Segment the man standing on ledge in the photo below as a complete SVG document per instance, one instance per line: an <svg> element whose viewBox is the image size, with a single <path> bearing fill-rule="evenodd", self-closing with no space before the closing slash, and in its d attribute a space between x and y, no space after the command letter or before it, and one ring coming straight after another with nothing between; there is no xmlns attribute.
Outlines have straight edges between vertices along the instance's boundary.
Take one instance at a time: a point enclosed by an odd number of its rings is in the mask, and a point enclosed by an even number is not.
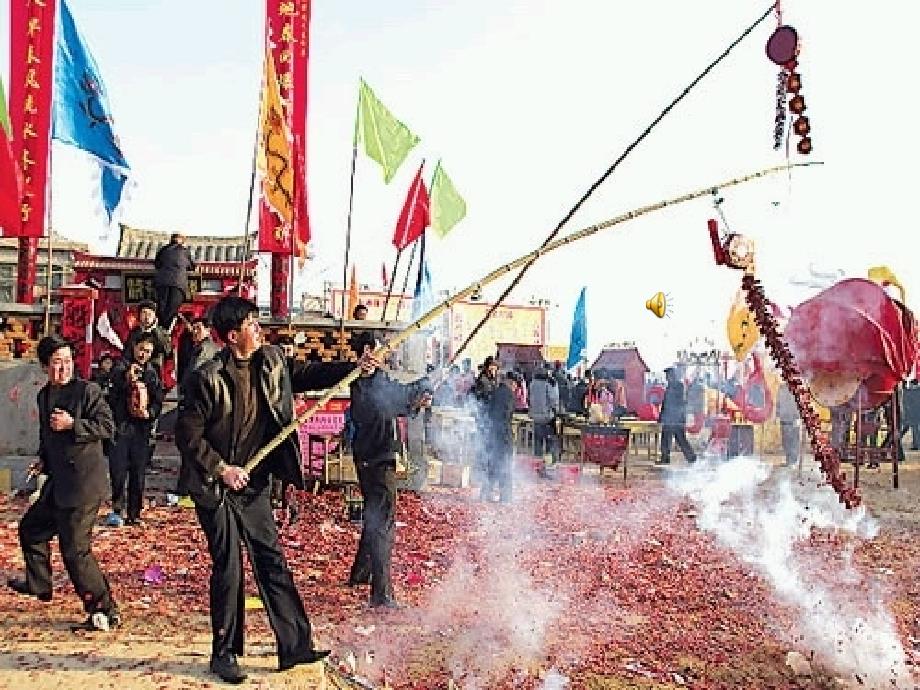
<svg viewBox="0 0 920 690"><path fill-rule="evenodd" d="M211 558L210 601L213 640L210 669L228 683L241 683L246 677L236 659L244 650L244 587L240 541L245 544L275 637L281 671L323 659L330 652L314 649L310 622L278 543L278 536L270 503L270 476L304 489L299 445L295 436L289 436L250 476L243 467L268 440L293 420L293 392L331 388L354 369L354 363L294 363L290 368L279 347L263 343L256 304L234 295L222 298L211 311L212 326L226 346L217 356L192 373L181 404L176 429L176 442L182 457L180 480L195 503L198 520L206 537ZM362 369L372 370L377 360L367 355L359 363Z"/></svg>
<svg viewBox="0 0 920 690"><path fill-rule="evenodd" d="M107 630L119 624L118 612L107 581L91 551L92 531L102 499L107 492L109 478L101 443L112 437L114 430L113 416L98 384L74 378L73 345L56 334L42 338L38 345L38 358L49 380L38 392L39 424L39 464L49 478L43 485L38 499L26 512L19 525L19 536L26 566L26 579L10 579L7 585L19 594L34 596L46 602L52 599L50 540L57 533L63 562L88 617L84 623L74 626L74 630Z"/></svg>
<svg viewBox="0 0 920 690"><path fill-rule="evenodd" d="M170 237L170 242L159 249L154 260L155 271L154 281L158 310L158 321L168 333L172 332L174 321L181 306L190 296L188 273L196 269L196 265L181 233L173 233Z"/></svg>

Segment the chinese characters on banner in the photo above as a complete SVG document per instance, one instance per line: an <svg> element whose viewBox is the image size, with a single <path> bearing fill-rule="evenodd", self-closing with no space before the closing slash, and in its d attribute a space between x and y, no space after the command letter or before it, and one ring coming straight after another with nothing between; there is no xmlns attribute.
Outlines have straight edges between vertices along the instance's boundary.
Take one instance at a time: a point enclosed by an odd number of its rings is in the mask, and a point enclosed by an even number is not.
<svg viewBox="0 0 920 690"><path fill-rule="evenodd" d="M20 207L22 217L21 238L20 242L17 281L17 301L31 304L34 300L35 268L38 238L44 234L48 158L50 133L56 0L10 0L10 96L9 111L13 152L23 174L23 197Z"/></svg>
<svg viewBox="0 0 920 690"><path fill-rule="evenodd" d="M263 200L260 204L259 250L287 256L293 252L302 253L309 238L305 169L307 82L307 71L310 10L310 0L266 0L268 34L274 66L289 132L293 138L294 196L293 228L285 227L284 223Z"/></svg>
<svg viewBox="0 0 920 690"><path fill-rule="evenodd" d="M271 313L274 318L286 318L289 312L290 264L288 257L295 253L303 260L306 256L306 245L309 240L309 225L305 168L306 150L307 65L309 49L309 28L311 0L266 0L267 25L274 69L277 76L281 100L284 104L287 124L292 138L292 165L294 172L293 210L290 228L270 208L264 200L260 202L258 251L272 252L271 283Z"/></svg>
<svg viewBox="0 0 920 690"><path fill-rule="evenodd" d="M44 229L45 196L51 115L51 100L53 84L53 65L55 0L11 0L10 107L11 139L14 153L22 171L24 184L24 197L21 204L22 222L22 237L42 237Z"/></svg>
<svg viewBox="0 0 920 690"><path fill-rule="evenodd" d="M134 304L144 301L158 301L154 284L154 273L123 273L123 300L125 304ZM186 304L193 302L196 294L201 291L201 276L188 275L188 296L185 301Z"/></svg>

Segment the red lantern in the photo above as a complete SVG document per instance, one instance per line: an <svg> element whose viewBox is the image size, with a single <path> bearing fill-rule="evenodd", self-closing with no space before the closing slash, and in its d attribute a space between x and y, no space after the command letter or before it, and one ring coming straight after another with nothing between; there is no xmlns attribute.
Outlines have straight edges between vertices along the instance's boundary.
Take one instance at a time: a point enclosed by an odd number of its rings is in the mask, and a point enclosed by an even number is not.
<svg viewBox="0 0 920 690"><path fill-rule="evenodd" d="M801 137L804 137L808 135L810 131L810 127L809 118L806 116L799 116L793 124L793 129L796 134Z"/></svg>

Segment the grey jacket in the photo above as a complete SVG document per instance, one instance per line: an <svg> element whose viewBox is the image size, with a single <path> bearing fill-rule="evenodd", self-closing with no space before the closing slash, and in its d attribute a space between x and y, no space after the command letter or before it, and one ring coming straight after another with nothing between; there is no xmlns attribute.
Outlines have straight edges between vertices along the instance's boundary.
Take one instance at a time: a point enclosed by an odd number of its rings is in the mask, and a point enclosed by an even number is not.
<svg viewBox="0 0 920 690"><path fill-rule="evenodd" d="M545 378L534 378L531 383L529 391L529 415L535 423L547 423L553 420L555 416L560 410L560 399L558 386L552 384Z"/></svg>

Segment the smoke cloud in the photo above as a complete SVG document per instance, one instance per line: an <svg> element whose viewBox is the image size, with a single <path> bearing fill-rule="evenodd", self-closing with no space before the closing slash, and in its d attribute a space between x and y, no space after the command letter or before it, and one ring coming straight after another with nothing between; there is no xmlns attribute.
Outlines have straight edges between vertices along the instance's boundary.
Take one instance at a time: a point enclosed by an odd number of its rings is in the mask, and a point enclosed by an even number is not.
<svg viewBox="0 0 920 690"><path fill-rule="evenodd" d="M909 687L911 682L905 663L905 654L885 600L883 584L860 573L851 560L855 545L845 546L833 563L808 548L807 541L817 531L850 537L849 542L872 539L878 532L878 524L862 508L846 510L815 474L794 485L787 476L771 477L773 467L753 458L744 457L716 465L703 464L692 471L669 479L670 488L697 504L697 524L765 578L775 590L778 599L789 607L794 617L794 628L786 632L790 644L842 675L872 687Z"/></svg>

